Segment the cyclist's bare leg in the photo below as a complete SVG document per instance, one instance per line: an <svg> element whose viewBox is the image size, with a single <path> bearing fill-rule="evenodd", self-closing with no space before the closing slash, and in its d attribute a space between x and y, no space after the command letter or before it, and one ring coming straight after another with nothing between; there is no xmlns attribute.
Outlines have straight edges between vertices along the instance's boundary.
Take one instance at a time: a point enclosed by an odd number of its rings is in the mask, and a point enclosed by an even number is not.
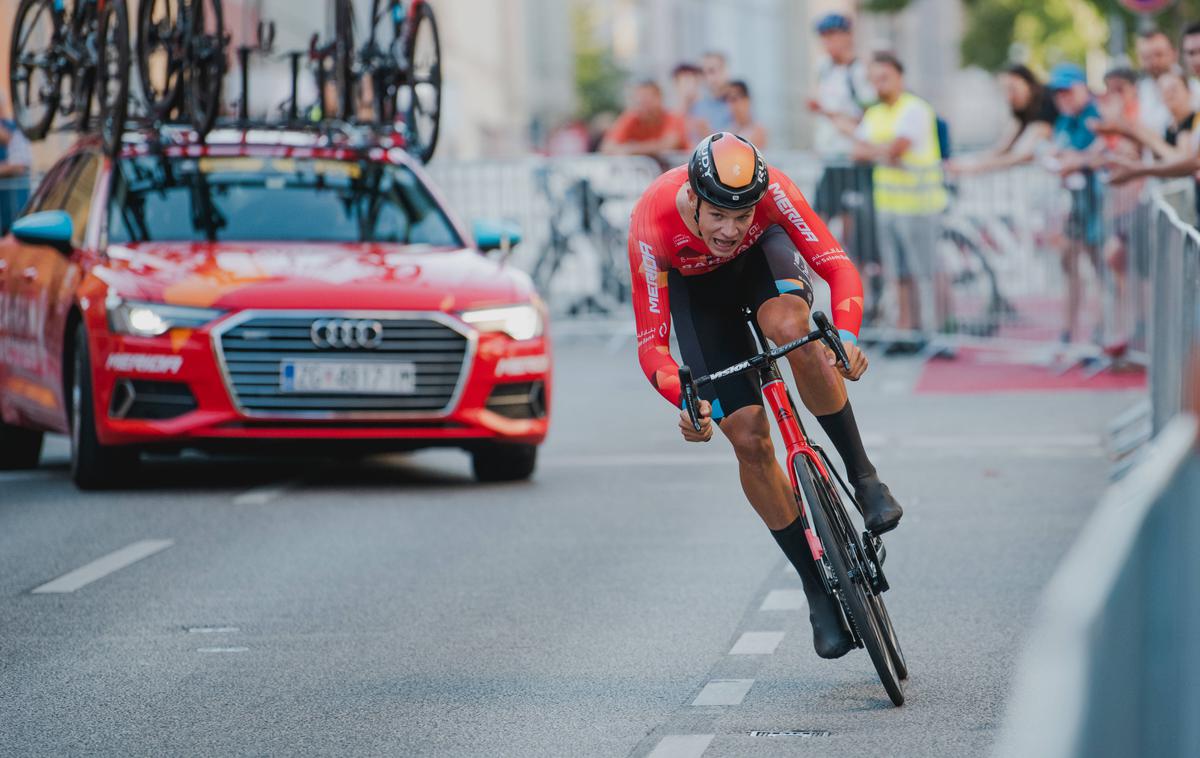
<svg viewBox="0 0 1200 758"><path fill-rule="evenodd" d="M835 602L823 588L803 530L790 481L775 457L766 413L763 407L755 405L740 408L723 419L718 426L734 447L738 459L741 482L746 496L769 529L777 543L799 574L810 610L810 619L814 632L814 646L819 656L826 658L841 657L853 647L853 642L843 628Z"/></svg>
<svg viewBox="0 0 1200 758"><path fill-rule="evenodd" d="M847 397L844 380L834 367L829 366L820 343L814 342L787 355L802 402L813 415L822 416L838 412L846 405ZM810 332L810 308L802 298L786 295L765 301L758 310L757 320L765 335L773 342L778 345L803 337Z"/></svg>
<svg viewBox="0 0 1200 758"><path fill-rule="evenodd" d="M790 481L776 458L770 434L768 418L763 406L754 405L740 408L721 420L719 428L732 444L738 460L740 480L747 498L765 524L772 530L782 529L794 521L798 514Z"/></svg>
<svg viewBox="0 0 1200 758"><path fill-rule="evenodd" d="M813 342L787 355L803 403L815 417L830 438L843 462L870 530L880 533L890 530L898 524L903 511L879 477L865 450L847 394L843 378L827 359L823 345ZM809 333L810 307L803 298L785 294L765 301L757 310L757 320L766 337L778 346L803 337Z"/></svg>

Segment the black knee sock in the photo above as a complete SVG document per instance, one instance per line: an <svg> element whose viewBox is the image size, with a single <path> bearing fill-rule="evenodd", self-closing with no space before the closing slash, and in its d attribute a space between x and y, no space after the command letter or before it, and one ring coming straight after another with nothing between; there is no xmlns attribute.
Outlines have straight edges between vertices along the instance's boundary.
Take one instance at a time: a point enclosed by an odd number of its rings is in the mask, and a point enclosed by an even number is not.
<svg viewBox="0 0 1200 758"><path fill-rule="evenodd" d="M807 594L816 593L820 588L810 548L802 524L801 520L798 516L791 524L779 530L770 530L772 535L783 552L796 569L802 580Z"/></svg>
<svg viewBox="0 0 1200 758"><path fill-rule="evenodd" d="M876 471L865 451L850 403L847 399L845 406L836 413L816 417L838 452L846 468L849 481L852 487L859 479L874 475Z"/></svg>

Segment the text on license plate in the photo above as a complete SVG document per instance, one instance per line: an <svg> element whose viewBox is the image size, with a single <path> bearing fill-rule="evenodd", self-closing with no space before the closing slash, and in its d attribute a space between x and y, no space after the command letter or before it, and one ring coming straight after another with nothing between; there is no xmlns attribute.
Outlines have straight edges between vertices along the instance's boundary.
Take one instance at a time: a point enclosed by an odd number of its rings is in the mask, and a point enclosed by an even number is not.
<svg viewBox="0 0 1200 758"><path fill-rule="evenodd" d="M327 393L404 395L416 393L417 376L415 364L408 362L363 362L286 360L281 363L280 374L280 390L287 393Z"/></svg>

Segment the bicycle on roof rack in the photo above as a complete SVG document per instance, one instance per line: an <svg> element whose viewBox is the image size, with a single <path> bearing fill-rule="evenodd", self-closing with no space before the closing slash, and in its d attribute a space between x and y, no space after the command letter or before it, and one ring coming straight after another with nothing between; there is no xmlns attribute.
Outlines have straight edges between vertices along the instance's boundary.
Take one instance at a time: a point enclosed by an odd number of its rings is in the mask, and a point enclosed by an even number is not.
<svg viewBox="0 0 1200 758"><path fill-rule="evenodd" d="M222 83L226 70L229 38L225 31L222 3L218 0L140 0L137 21L137 67L146 102L152 118L162 123L182 116L202 138L212 129L218 115Z"/></svg>
<svg viewBox="0 0 1200 758"><path fill-rule="evenodd" d="M355 48L355 19L351 0L335 0L335 38L323 44L316 35L310 43L310 55L318 67L322 99L324 83L331 80L336 83L338 116L345 121L358 121L359 94L369 97L373 120L380 125L401 124L408 151L424 163L432 157L440 133L441 85L440 39L433 9L426 0L372 0L367 41L359 49Z"/></svg>
<svg viewBox="0 0 1200 758"><path fill-rule="evenodd" d="M80 132L88 131L94 121L98 123L106 152L114 156L121 147L128 102L130 57L128 12L125 0L76 0L68 5L67 0L21 0L16 12L10 49L10 86L15 120L22 132L33 141L44 138L58 115L76 117L75 126Z"/></svg>

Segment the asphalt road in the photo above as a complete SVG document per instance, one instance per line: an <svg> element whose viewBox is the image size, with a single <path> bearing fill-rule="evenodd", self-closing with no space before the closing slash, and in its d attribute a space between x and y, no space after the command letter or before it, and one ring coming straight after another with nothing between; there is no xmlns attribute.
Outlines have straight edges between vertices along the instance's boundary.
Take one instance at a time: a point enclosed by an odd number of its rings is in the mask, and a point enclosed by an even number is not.
<svg viewBox="0 0 1200 758"><path fill-rule="evenodd" d="M126 491L82 495L66 480L64 440L53 439L40 472L0 475L0 755L276 755L625 756L722 756L970 756L986 754L1002 716L1014 662L1041 589L1107 482L1100 435L1107 420L1133 402L1131 394L1085 393L941 396L911 394L918 363L879 361L852 395L877 465L908 510L902 527L888 539L891 591L886 598L913 671L904 708L892 708L863 650L833 662L815 657L805 609L791 603L800 584L742 496L727 443L689 446L678 439L673 412L648 388L629 345L584 340L558 346L553 432L531 484L483 486L471 482L466 456L446 451L363 461L167 461L155 463ZM70 573L113 552L106 566Z"/></svg>

